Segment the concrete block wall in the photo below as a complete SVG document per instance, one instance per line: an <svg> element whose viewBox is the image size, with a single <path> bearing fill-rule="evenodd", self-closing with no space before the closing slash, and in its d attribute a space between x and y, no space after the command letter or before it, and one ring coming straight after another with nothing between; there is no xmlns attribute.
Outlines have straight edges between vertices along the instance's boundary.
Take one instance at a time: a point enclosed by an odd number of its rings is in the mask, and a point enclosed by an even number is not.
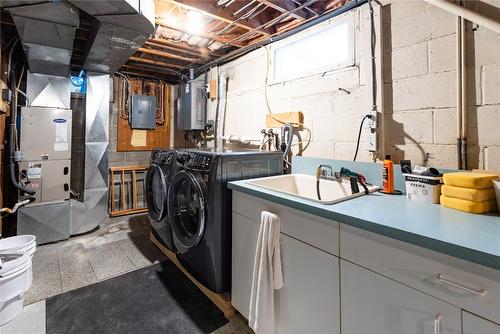
<svg viewBox="0 0 500 334"><path fill-rule="evenodd" d="M410 159L416 164L453 168L457 167L456 125L456 17L421 0L384 0L382 10L382 32L377 32L377 46L382 48L384 62L383 73L378 86L383 88L385 109L381 110L385 132L378 138L384 138L383 148L396 159ZM268 91L272 112L303 111L306 126L312 131L312 141L305 151L296 153L307 156L341 159L352 159L359 124L363 115L371 109L371 81L369 43L369 18L367 4L333 20L351 16L355 23L355 65L348 67L282 83L270 84ZM468 160L469 168L499 169L500 164L500 53L500 35L470 22L467 27L467 80ZM260 49L219 68L230 76L224 135L234 134L260 140L260 129L265 128L265 115L264 84L266 59L264 50ZM484 12L500 12L499 1L484 0L480 3L471 0L467 5ZM358 160L371 162L373 155L365 150L362 143ZM209 119L213 119L215 105L209 102ZM349 90L348 94L338 88ZM301 138L308 135L302 131Z"/></svg>

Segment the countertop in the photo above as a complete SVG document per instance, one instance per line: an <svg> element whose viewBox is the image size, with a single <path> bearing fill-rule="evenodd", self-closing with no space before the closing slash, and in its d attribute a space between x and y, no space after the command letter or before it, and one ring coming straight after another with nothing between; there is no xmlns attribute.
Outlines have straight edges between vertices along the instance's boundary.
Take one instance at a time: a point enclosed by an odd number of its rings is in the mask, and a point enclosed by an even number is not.
<svg viewBox="0 0 500 334"><path fill-rule="evenodd" d="M436 205L408 199L404 196L385 195L378 193L360 197L331 205L326 205L265 189L248 184L248 180L230 182L227 186L231 189L339 222L353 226L442 253L492 268L500 270L500 216L496 214L488 214L484 215L470 214Z"/></svg>

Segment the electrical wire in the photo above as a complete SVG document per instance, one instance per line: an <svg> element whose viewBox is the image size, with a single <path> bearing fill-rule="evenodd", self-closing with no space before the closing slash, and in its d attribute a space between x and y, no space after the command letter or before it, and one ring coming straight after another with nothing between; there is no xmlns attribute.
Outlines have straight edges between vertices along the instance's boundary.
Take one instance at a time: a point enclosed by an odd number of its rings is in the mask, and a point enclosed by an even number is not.
<svg viewBox="0 0 500 334"><path fill-rule="evenodd" d="M307 132L308 136L307 141L300 141L296 143L292 144L292 146L300 145L304 142L308 143L301 149L304 150L308 147L310 143L312 138L312 134L310 129L306 127L303 123L297 122L286 122L281 120L274 115L271 109L269 101L268 92L268 84L270 65L270 56L268 48L266 46L262 46L266 52L266 69L265 73L264 94L266 106L267 111L270 117L277 122L284 125L289 124L301 127Z"/></svg>
<svg viewBox="0 0 500 334"><path fill-rule="evenodd" d="M361 135L364 122L367 118L371 120L374 116L370 114L364 116L360 124L357 140L356 148L354 156L353 161L357 161L356 160L358 154L360 142Z"/></svg>
<svg viewBox="0 0 500 334"><path fill-rule="evenodd" d="M119 100L119 114L121 118L125 119L129 119L130 108L131 102L131 84L127 76L119 72L116 72L116 74L122 77L127 86L127 97L125 98L123 94L120 93Z"/></svg>

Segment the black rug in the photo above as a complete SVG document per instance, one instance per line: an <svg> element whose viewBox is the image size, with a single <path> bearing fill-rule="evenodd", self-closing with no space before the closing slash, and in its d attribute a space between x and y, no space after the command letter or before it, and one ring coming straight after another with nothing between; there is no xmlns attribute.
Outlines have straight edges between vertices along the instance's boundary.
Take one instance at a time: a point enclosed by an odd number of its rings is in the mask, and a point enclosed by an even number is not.
<svg viewBox="0 0 500 334"><path fill-rule="evenodd" d="M47 334L88 333L96 334L101 333L209 333L228 322L221 311L191 282L184 275L171 261L164 262L141 269L101 282L49 298L46 302L47 324Z"/></svg>

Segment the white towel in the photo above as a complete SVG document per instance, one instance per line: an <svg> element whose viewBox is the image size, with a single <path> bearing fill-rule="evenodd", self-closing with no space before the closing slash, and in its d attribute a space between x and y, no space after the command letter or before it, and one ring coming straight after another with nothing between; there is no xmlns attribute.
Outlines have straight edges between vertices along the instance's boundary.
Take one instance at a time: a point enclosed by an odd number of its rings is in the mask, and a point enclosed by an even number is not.
<svg viewBox="0 0 500 334"><path fill-rule="evenodd" d="M274 331L274 289L280 289L283 285L283 276L281 262L279 237L280 239L280 220L278 216L264 210L261 214L261 224L257 242L253 273L251 294L249 312L249 326L254 330L256 334L272 334Z"/></svg>

